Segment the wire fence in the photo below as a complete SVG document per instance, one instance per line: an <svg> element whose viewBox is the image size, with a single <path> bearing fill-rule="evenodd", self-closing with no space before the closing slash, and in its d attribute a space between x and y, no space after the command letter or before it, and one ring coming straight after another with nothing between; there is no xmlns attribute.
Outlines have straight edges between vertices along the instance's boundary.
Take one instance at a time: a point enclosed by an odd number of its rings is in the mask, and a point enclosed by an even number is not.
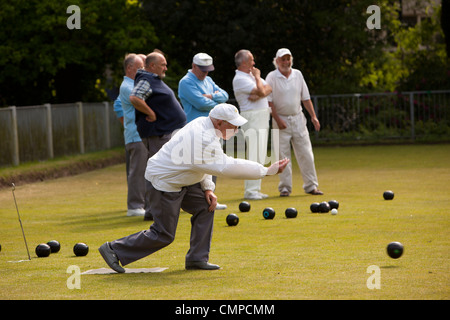
<svg viewBox="0 0 450 320"><path fill-rule="evenodd" d="M321 125L321 132L315 132L310 120L308 126L312 140L318 143L356 141L379 141L395 139L399 140L428 141L450 140L450 90L423 91L396 93L348 94L334 95L317 95L311 97ZM108 102L96 103L87 103L77 102L77 103L1 108L0 113L0 166L9 166L31 161L41 161L57 157L104 150L124 145L123 129L114 112L112 104ZM305 112L308 119L309 115Z"/></svg>

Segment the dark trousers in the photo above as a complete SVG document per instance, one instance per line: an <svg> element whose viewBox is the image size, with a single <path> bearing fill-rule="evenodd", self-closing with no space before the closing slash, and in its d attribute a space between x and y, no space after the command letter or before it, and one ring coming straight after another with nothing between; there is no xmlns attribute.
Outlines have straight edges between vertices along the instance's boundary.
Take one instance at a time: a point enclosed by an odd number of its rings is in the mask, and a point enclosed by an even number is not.
<svg viewBox="0 0 450 320"><path fill-rule="evenodd" d="M148 159L148 152L145 146L142 142L132 142L125 145L128 157L127 162L127 183L128 187L127 202L127 209L136 209L143 208L147 209L148 205L145 200L145 172Z"/></svg>
<svg viewBox="0 0 450 320"><path fill-rule="evenodd" d="M163 248L173 242L175 235L180 212L180 208L192 215L191 220L191 225L190 248L186 256L186 261L208 261L212 236L213 227L214 213L208 211L209 206L199 183L185 187L179 192L163 192L154 188L150 182L146 180L150 206L154 222L148 230L142 231L120 239L111 242L111 246L117 255L122 265L124 266L149 255Z"/></svg>
<svg viewBox="0 0 450 320"><path fill-rule="evenodd" d="M148 156L147 160L157 153L162 147L165 143L169 141L171 137L171 134L165 134L167 135L157 136L152 136L144 138L142 138L142 141L145 147L147 148L148 152ZM145 210L145 214L144 218L149 220L153 220L153 217L152 212L148 203L149 196L148 194L148 190L145 190L146 195L145 196L147 200L146 203ZM144 170L144 175L145 173L145 168Z"/></svg>

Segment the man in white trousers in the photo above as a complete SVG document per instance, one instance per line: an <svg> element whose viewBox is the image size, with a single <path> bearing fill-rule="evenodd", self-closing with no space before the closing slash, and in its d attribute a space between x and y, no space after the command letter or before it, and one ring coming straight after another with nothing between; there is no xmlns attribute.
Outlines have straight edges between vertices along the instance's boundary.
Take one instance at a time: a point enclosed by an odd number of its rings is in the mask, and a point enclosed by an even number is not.
<svg viewBox="0 0 450 320"><path fill-rule="evenodd" d="M272 125L274 129L279 129L279 146L281 158L291 158L291 144L301 172L303 180L303 188L306 193L314 195L323 195L323 192L318 189L318 180L314 162L314 158L312 146L306 124L306 119L302 111L302 102L310 116L316 132L320 130L320 123L316 116L307 85L300 70L292 68L293 58L289 49L283 48L278 50L274 59L275 70L269 73L266 78L267 83L272 87L272 93L268 98L272 113L273 122ZM280 176L279 189L281 197L289 196L292 191L292 165L290 164Z"/></svg>
<svg viewBox="0 0 450 320"><path fill-rule="evenodd" d="M259 69L255 67L254 57L250 51L244 49L237 52L235 56L235 63L237 68L232 84L235 97L240 109L241 115L249 121L241 127L245 138L248 137L247 148L247 159L263 164L265 163L267 151L267 143L269 131L270 109L268 103L267 97L271 92L271 87L261 77L261 73ZM256 180L245 180L245 186L244 199L259 200L269 197L261 192L261 179Z"/></svg>
<svg viewBox="0 0 450 320"><path fill-rule="evenodd" d="M99 250L106 263L115 271L121 273L125 272L123 266L145 257L169 245L174 240L181 208L191 214L191 225L190 248L186 255L185 262L185 269L215 270L221 268L217 265L208 262L212 236L214 213L217 203L217 198L214 192L215 185L212 180L212 175L240 179L260 179L268 175L273 175L282 172L288 163L289 159L280 160L274 163L268 168L258 163L243 159L236 159L228 156L223 152L220 138L227 140L235 135L239 127L248 121L238 114L236 106L222 103L216 106L211 110L208 117L198 117L184 126L152 157L148 161L145 175L152 214L154 222L149 229L109 242L104 243Z"/></svg>

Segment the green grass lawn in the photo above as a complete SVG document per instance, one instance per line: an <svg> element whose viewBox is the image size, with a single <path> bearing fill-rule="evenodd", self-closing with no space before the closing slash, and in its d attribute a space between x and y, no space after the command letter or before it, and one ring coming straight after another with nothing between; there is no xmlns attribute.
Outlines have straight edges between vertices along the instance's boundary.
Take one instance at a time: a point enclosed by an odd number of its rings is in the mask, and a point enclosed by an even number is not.
<svg viewBox="0 0 450 320"><path fill-rule="evenodd" d="M18 186L15 193L32 260L25 262L9 262L28 259L18 220L11 189L0 189L0 299L289 299L450 299L450 245L449 241L450 177L450 145L410 145L406 146L376 146L315 149L316 165L323 196L306 195L301 188L303 181L294 161L294 192L289 198L280 198L277 188L278 177L269 177L263 180L263 192L269 194L269 199L251 202L251 212L240 213L237 206L243 199L243 181L219 178L216 191L220 203L227 204L229 209L216 212L210 262L220 264L223 269L215 271L185 271L184 258L189 248L190 215L181 211L176 239L171 245L148 257L131 264L126 268L141 268L164 267L168 269L160 273L97 275L81 275L81 289L68 289L67 280L72 275L66 272L69 266L76 265L82 271L107 267L96 249L103 243L148 228L150 224L139 217L126 217L126 194L125 165L118 165L74 176ZM309 213L311 202L327 201L337 199L340 204L338 215ZM46 258L37 258L34 252L36 245L54 239L61 243L61 251ZM406 247L403 256L395 260L386 255L386 245L392 241L399 241ZM373 275L366 270L374 264L380 271L380 289L368 289L367 280ZM71 248L78 242L85 242L91 248L86 257L75 257ZM236 227L228 227L224 219L231 212L238 214L240 221ZM277 210L274 220L263 220L262 211L267 205ZM284 210L289 207L296 207L300 214L294 219L285 219ZM382 192L389 189L396 193L393 201L383 201Z"/></svg>

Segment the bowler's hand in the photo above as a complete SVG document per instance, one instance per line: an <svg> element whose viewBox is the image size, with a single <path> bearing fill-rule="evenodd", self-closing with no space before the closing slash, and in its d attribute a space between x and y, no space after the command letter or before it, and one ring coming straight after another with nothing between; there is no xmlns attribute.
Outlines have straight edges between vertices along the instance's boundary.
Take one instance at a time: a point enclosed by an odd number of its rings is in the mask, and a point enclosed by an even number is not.
<svg viewBox="0 0 450 320"><path fill-rule="evenodd" d="M288 158L284 158L284 159L278 161L273 164L269 167L266 175L273 175L278 174L284 171L284 170L290 161Z"/></svg>
<svg viewBox="0 0 450 320"><path fill-rule="evenodd" d="M206 190L205 193L205 197L207 202L210 206L209 207L209 212L213 212L214 211L216 207L218 202L217 200L217 196L210 190Z"/></svg>

